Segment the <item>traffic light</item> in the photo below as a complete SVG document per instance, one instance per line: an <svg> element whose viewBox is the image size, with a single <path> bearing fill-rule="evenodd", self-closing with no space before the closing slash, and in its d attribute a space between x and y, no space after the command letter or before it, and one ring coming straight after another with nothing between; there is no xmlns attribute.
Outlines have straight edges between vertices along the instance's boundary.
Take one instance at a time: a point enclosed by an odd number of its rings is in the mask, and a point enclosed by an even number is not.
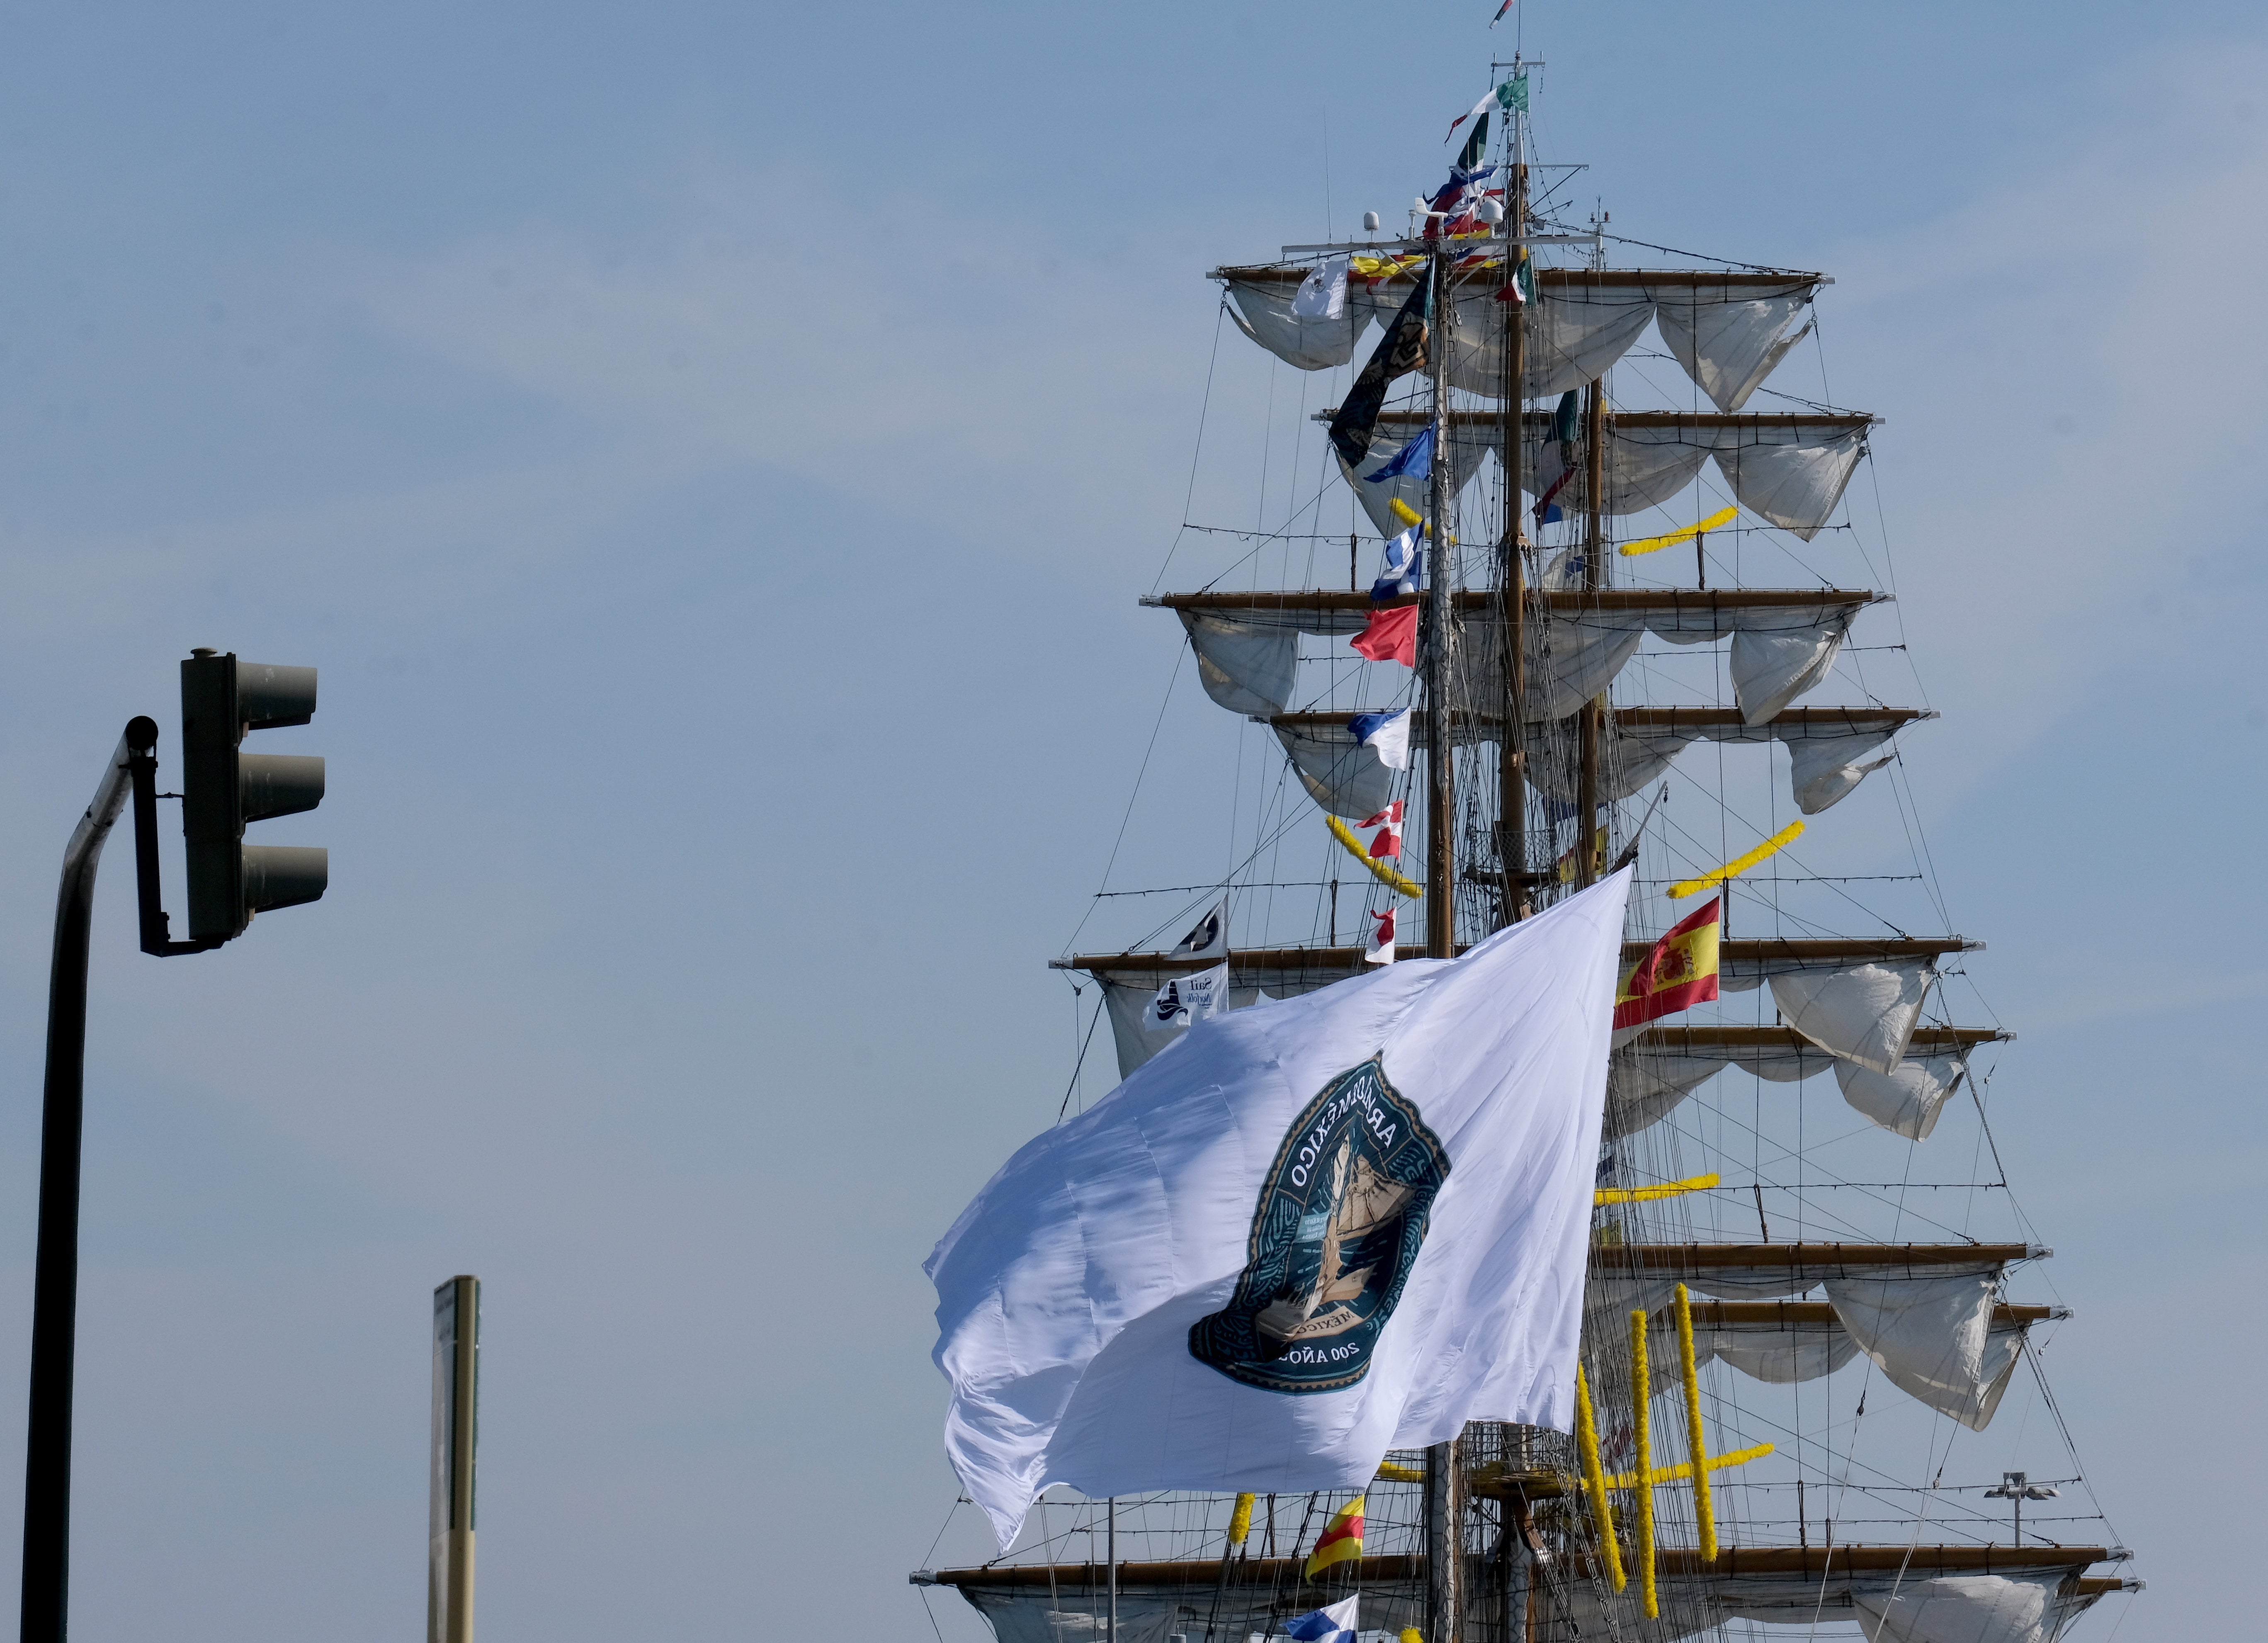
<svg viewBox="0 0 2268 1643"><path fill-rule="evenodd" d="M244 753L239 747L247 732L310 723L316 706L316 669L242 662L233 654L197 648L181 663L182 793L190 939L225 941L241 933L257 911L313 902L322 896L328 882L327 849L243 844L247 823L315 808L324 795L324 762L320 757Z"/></svg>

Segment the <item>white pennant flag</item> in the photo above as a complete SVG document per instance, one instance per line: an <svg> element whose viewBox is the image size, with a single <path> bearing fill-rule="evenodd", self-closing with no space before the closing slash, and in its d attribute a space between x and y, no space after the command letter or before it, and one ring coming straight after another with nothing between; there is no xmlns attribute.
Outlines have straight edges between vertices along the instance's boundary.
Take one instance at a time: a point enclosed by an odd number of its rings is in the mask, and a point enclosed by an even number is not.
<svg viewBox="0 0 2268 1643"><path fill-rule="evenodd" d="M1309 272L1293 298L1291 310L1295 317L1305 320L1336 320L1344 316L1350 264L1350 254L1330 257Z"/></svg>
<svg viewBox="0 0 2268 1643"><path fill-rule="evenodd" d="M946 1444L964 1485L1007 1546L1042 1489L1064 1483L1095 1499L1156 1490L1280 1491L1360 1488L1388 1450L1447 1440L1476 1418L1569 1428L1628 869L1452 959L1385 965L1317 992L1197 1022L1178 1049L1145 1065L1091 1109L1027 1143L966 1210L925 1264L939 1293L937 1361L954 1389Z"/></svg>

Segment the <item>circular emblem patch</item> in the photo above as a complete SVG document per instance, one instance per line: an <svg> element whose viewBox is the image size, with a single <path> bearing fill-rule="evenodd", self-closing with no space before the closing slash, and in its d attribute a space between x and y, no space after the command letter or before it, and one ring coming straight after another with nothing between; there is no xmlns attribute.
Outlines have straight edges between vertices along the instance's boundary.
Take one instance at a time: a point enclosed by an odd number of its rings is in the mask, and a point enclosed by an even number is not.
<svg viewBox="0 0 2268 1643"><path fill-rule="evenodd" d="M1331 1391L1353 1384L1366 1373L1376 1338L1396 1306L1425 1234L1431 1206L1449 1172L1447 1154L1412 1103L1392 1088L1375 1057L1331 1079L1291 1128L1263 1183L1250 1233L1248 1259L1228 1305L1191 1326L1189 1348L1196 1359L1245 1384L1286 1394Z"/></svg>

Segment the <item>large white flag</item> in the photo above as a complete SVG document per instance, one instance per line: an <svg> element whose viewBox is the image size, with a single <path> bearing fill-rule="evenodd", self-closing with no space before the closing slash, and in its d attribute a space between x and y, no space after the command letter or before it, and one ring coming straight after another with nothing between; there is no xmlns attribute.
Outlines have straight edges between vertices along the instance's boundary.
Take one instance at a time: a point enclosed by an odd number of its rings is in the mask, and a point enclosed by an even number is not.
<svg viewBox="0 0 2268 1643"><path fill-rule="evenodd" d="M1094 1498L1162 1489L1284 1491L1362 1486L1388 1449L1449 1440L1474 1418L1569 1427L1627 871L1448 960L1397 962L1309 995L1204 1020L1087 1112L1021 1147L941 1240L925 1266L939 1293L937 1361L954 1387L946 1443L962 1481L1006 1547L1042 1489L1062 1482Z"/></svg>

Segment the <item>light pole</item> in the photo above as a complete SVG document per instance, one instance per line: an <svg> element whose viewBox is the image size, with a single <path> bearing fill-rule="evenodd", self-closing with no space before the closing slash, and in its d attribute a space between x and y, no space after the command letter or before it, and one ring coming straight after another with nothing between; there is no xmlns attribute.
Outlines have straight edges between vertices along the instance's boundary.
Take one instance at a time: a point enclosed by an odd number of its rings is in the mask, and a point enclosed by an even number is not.
<svg viewBox="0 0 2268 1643"><path fill-rule="evenodd" d="M135 801L140 941L144 952L164 957L212 950L241 933L257 910L318 900L328 883L327 851L241 844L245 822L316 807L323 792L320 758L239 754L247 730L310 722L315 707L315 669L258 665L201 649L181 664L185 757L185 830L190 845L191 939L172 940L160 902L155 818L158 724L145 715L130 718L65 850L54 935L43 1101L26 1466L20 1606L21 1643L63 1643L67 1637L74 1363L89 962L93 894L102 848L130 796Z"/></svg>
<svg viewBox="0 0 2268 1643"><path fill-rule="evenodd" d="M2021 1505L2026 1499L2036 1500L2056 1498L2060 1491L2051 1486L2029 1484L2025 1471L2006 1471L2002 1486L1984 1491L1985 1498L2011 1499L2014 1515L2014 1536L2015 1544L2021 1546Z"/></svg>

